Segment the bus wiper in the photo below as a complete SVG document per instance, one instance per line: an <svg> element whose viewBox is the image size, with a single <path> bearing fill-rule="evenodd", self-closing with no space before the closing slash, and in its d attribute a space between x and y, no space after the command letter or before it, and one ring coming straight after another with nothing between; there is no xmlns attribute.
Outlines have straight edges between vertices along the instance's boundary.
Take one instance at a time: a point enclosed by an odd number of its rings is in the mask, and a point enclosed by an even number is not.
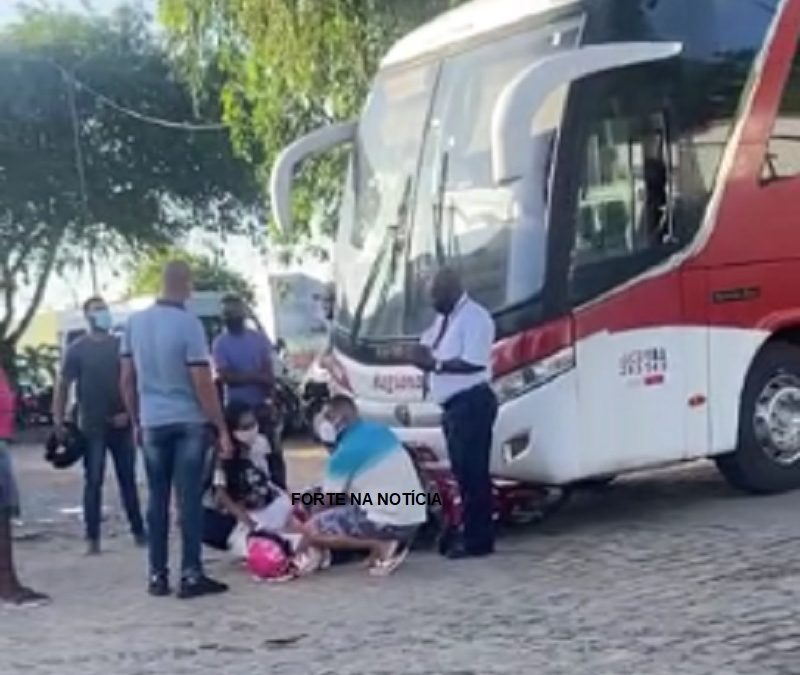
<svg viewBox="0 0 800 675"><path fill-rule="evenodd" d="M352 338L354 341L359 335L366 305L371 296L383 265L385 258L390 254L388 282L390 282L397 268L397 261L399 257L398 244L402 233L406 228L410 207L412 192L412 177L408 175L405 181L402 197L398 206L395 222L387 226L385 234L380 246L379 252L369 271L362 294L354 314Z"/></svg>
<svg viewBox="0 0 800 675"><path fill-rule="evenodd" d="M435 251L437 260L440 264L444 262L445 258L445 253L442 241L442 233L445 210L445 201L449 176L450 158L449 152L445 151L442 155L440 163L438 181L436 191L436 195L433 206L433 223L435 246Z"/></svg>

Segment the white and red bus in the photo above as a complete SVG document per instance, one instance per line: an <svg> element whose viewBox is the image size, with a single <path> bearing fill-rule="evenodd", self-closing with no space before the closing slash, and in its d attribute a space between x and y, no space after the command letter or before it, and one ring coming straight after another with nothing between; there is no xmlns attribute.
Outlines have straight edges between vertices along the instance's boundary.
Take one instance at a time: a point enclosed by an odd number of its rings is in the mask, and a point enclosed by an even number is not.
<svg viewBox="0 0 800 675"><path fill-rule="evenodd" d="M442 449L438 407L423 398L420 374L403 362L404 349L432 320L425 289L433 268L444 263L461 269L470 294L494 313L498 336L494 357L494 385L501 402L492 457L494 475L555 486L683 460L713 457L732 484L765 493L800 485L800 0L477 0L445 14L399 41L386 55L359 120L317 130L288 147L276 163L272 184L274 210L283 227L291 227L290 190L294 168L305 158L343 144L353 146L335 253L336 307L333 371L340 385L354 394L366 415L390 422L404 438Z"/></svg>

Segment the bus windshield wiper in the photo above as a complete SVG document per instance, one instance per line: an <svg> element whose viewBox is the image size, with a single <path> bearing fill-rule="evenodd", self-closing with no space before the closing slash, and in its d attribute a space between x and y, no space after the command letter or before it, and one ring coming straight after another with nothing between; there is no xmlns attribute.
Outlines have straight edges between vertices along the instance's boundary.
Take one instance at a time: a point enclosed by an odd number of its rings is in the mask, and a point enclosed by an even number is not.
<svg viewBox="0 0 800 675"><path fill-rule="evenodd" d="M385 260L389 254L389 272L387 282L384 283L384 288L388 287L396 271L399 257L398 242L407 225L412 193L412 179L409 174L405 180L402 197L398 205L395 222L387 226L386 231L375 260L369 271L362 294L354 314L352 337L353 340L357 339L362 325L364 312L384 264Z"/></svg>
<svg viewBox="0 0 800 675"><path fill-rule="evenodd" d="M439 168L439 172L435 200L433 204L433 225L435 252L436 258L439 264L443 263L445 259L445 255L444 246L442 240L442 232L446 207L445 206L445 201L449 176L450 160L449 152L446 151L442 153Z"/></svg>

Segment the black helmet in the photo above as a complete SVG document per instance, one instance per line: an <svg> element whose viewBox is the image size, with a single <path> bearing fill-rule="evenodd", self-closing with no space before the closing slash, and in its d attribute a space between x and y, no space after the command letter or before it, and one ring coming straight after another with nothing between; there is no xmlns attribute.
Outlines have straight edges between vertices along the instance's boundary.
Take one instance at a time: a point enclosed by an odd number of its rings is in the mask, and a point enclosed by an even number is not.
<svg viewBox="0 0 800 675"><path fill-rule="evenodd" d="M45 458L55 469L65 469L71 467L83 457L86 451L86 438L74 424L66 423L63 444L55 432L50 434L45 444Z"/></svg>

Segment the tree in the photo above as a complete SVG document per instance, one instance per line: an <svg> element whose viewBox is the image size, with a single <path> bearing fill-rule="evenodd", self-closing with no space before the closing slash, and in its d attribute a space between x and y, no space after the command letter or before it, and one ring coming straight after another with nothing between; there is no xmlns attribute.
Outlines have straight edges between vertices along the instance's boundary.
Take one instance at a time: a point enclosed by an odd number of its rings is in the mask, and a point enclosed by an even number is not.
<svg viewBox="0 0 800 675"><path fill-rule="evenodd" d="M18 380L37 391L52 385L55 379L59 361L59 350L57 346L51 345L27 345L16 354L16 365Z"/></svg>
<svg viewBox="0 0 800 675"><path fill-rule="evenodd" d="M170 36L172 47L201 102L209 100L206 91L220 91L224 120L229 126L236 151L257 167L259 180L265 184L277 153L289 142L320 125L357 116L381 57L395 39L429 18L464 0L265 0L244 3L234 0L160 0L160 16ZM308 235L311 218L319 215L326 233L333 229L342 169L341 157L311 161L295 189L295 214L298 230L289 234L289 244Z"/></svg>
<svg viewBox="0 0 800 675"><path fill-rule="evenodd" d="M154 295L160 291L162 269L169 260L183 260L190 264L193 270L195 291L215 291L230 292L239 295L250 304L254 303L255 295L252 285L239 273L207 257L188 253L174 248L163 249L148 257L134 270L129 288L129 295Z"/></svg>
<svg viewBox="0 0 800 675"><path fill-rule="evenodd" d="M221 126L199 121L188 87L173 75L168 57L149 31L148 18L138 10L123 8L111 17L85 16L58 11L30 10L19 23L0 31L0 305L0 359L12 370L15 346L36 312L54 269L84 263L87 254L96 260L118 253L171 243L193 227L212 228L216 231L241 231L259 208L261 195L250 168L232 154L229 140Z"/></svg>

